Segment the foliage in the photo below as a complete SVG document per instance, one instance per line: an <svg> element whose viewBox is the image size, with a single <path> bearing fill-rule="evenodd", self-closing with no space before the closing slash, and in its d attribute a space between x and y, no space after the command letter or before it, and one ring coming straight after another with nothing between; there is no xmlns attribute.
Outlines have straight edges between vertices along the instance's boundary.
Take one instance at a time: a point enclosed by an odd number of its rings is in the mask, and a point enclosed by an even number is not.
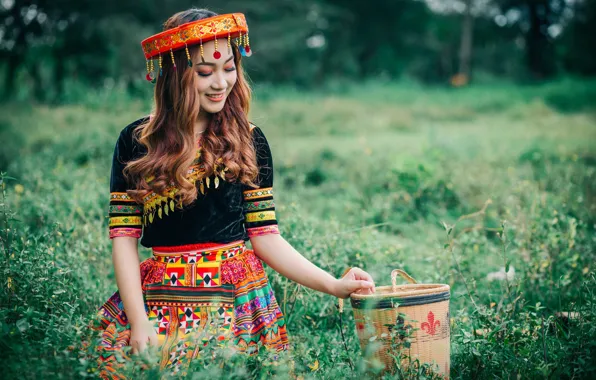
<svg viewBox="0 0 596 380"><path fill-rule="evenodd" d="M258 89L252 120L264 130L272 146L275 162L278 212L283 235L308 258L337 277L348 266L360 266L372 273L378 285L388 284L390 268L402 267L420 281L451 284L452 378L593 378L596 373L595 244L596 153L592 143L595 136L593 108L560 109L548 99L587 93L594 83L569 79L537 86L492 85L455 90L422 88L410 83L367 83L338 91L333 87L314 94L269 87ZM12 104L1 109L0 122L11 144L2 146L1 178L0 221L2 285L0 295L2 360L4 378L78 378L95 375L92 350L97 338L86 327L96 310L115 289L106 221L109 163L117 134L126 124L148 112L148 105L127 97L126 89L116 88L109 92L89 92L79 105L51 107ZM340 322L335 299L297 285L267 269L287 322L293 351L275 362L266 351L257 357L227 356L224 351L209 351L193 365L188 377L224 376L231 378L289 377L290 369L303 378L367 378L380 372L369 358L362 357L349 308ZM128 364L135 378L154 378L158 372L148 352ZM413 366L403 372L403 378L430 376L424 366ZM496 273L513 271L516 275L493 281ZM151 253L142 248L141 257Z"/></svg>

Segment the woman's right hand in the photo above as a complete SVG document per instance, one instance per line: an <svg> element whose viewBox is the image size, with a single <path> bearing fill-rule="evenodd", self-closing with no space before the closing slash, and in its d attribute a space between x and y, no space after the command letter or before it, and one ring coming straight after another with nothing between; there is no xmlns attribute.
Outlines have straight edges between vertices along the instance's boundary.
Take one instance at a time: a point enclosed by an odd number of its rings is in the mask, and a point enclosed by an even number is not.
<svg viewBox="0 0 596 380"><path fill-rule="evenodd" d="M158 346L158 337L153 324L147 319L134 323L131 323L131 333L130 344L133 350L131 350L133 354L143 352L146 348L148 344L154 346Z"/></svg>

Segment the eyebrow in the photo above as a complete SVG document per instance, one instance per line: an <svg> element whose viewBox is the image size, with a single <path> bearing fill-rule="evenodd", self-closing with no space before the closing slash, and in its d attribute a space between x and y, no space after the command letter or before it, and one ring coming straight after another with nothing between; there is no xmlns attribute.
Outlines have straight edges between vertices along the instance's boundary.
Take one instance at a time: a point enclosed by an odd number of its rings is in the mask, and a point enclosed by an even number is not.
<svg viewBox="0 0 596 380"><path fill-rule="evenodd" d="M214 63L209 62L205 62L203 57L201 57L202 62L195 65L197 65L197 66L201 65L216 66L216 64ZM224 63L224 64L227 63L233 59L234 57L232 54Z"/></svg>

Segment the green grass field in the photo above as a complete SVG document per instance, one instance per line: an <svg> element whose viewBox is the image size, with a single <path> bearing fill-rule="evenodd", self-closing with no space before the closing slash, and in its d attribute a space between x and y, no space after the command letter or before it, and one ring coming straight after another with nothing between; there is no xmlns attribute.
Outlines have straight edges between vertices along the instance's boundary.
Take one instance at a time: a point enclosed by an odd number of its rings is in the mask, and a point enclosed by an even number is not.
<svg viewBox="0 0 596 380"><path fill-rule="evenodd" d="M251 120L263 129L272 147L276 172L275 182L278 217L283 235L306 257L337 277L347 266L359 266L372 273L378 285L389 285L391 268L403 268L419 281L451 284L451 377L456 378L590 378L596 375L596 304L594 299L596 246L596 81L567 80L540 86L487 85L462 89L428 89L410 84L368 84L331 89L323 93L302 93L280 88L256 87ZM78 378L93 375L94 363L78 354L81 340L90 339L86 326L95 309L116 289L107 230L109 167L115 142L122 127L147 113L151 103L113 94L89 94L79 104L56 107L9 104L0 107L0 168L13 178L4 180L0 223L2 240L1 355L6 378ZM276 294L287 320L297 374L306 378L363 378L375 372L375 365L362 359L349 306L344 317L342 340L336 299L298 286L268 269ZM230 378L286 376L286 365L270 366L263 357L199 360L192 377L223 376ZM489 281L486 276L506 267L516 273L511 281ZM557 317L559 312L574 312L572 319ZM412 370L405 377L425 377ZM156 368L143 372L150 379ZM149 257L149 250L141 249L141 256ZM136 367L130 370L142 379Z"/></svg>

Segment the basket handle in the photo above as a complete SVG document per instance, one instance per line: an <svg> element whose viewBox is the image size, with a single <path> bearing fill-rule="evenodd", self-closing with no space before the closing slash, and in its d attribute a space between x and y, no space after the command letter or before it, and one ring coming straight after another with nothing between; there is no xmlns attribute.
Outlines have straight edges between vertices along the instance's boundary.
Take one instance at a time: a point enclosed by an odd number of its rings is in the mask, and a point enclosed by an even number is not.
<svg viewBox="0 0 596 380"><path fill-rule="evenodd" d="M392 287L392 291L395 292L397 291L397 287L396 282L398 274L399 275L410 283L415 284L417 284L417 281L407 273L403 270L399 269L394 269L391 273Z"/></svg>
<svg viewBox="0 0 596 380"><path fill-rule="evenodd" d="M342 313L343 313L344 303L344 299L338 298L339 312ZM352 268L353 267L348 267L343 273L340 277L341 278L345 277L345 276Z"/></svg>

